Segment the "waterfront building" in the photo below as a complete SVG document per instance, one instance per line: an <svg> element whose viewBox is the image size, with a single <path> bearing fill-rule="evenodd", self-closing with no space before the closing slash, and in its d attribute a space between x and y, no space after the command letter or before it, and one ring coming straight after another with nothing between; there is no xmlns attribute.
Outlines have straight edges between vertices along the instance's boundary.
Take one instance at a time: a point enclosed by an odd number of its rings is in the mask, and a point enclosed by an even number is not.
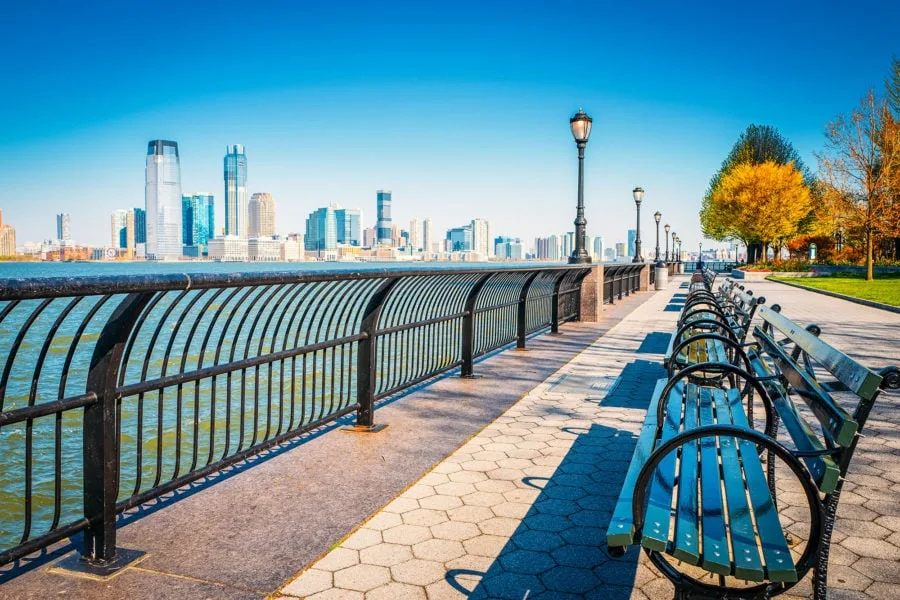
<svg viewBox="0 0 900 600"><path fill-rule="evenodd" d="M303 260L303 245L302 236L296 237L289 236L280 240L280 260L286 262L293 262Z"/></svg>
<svg viewBox="0 0 900 600"><path fill-rule="evenodd" d="M17 254L16 245L16 233L14 227L8 224L3 223L2 210L0 210L0 256L13 256Z"/></svg>
<svg viewBox="0 0 900 600"><path fill-rule="evenodd" d="M263 237L261 238L250 238L248 241L248 256L250 261L265 262L276 262L281 260L281 251L282 241L271 237Z"/></svg>
<svg viewBox="0 0 900 600"><path fill-rule="evenodd" d="M472 235L472 241L471 250L478 254L488 257L493 254L493 245L491 242L489 222L483 219L472 219L471 225Z"/></svg>
<svg viewBox="0 0 900 600"><path fill-rule="evenodd" d="M430 218L426 217L423 222L422 235L422 247L427 254L436 251L433 247L436 240L433 237L432 221Z"/></svg>
<svg viewBox="0 0 900 600"><path fill-rule="evenodd" d="M270 193L254 193L250 198L248 211L249 213L249 237L254 238L271 237L275 235L275 203Z"/></svg>
<svg viewBox="0 0 900 600"><path fill-rule="evenodd" d="M249 236L249 203L247 187L247 160L243 144L235 144L226 147L226 154L224 158L225 206L225 235L235 235L245 238Z"/></svg>
<svg viewBox="0 0 900 600"><path fill-rule="evenodd" d="M447 231L446 239L448 243L445 251L452 252L463 252L472 250L472 225L453 228Z"/></svg>
<svg viewBox="0 0 900 600"><path fill-rule="evenodd" d="M502 237L495 238L494 253L496 258L508 260L521 260L523 257L523 248L520 239L516 238Z"/></svg>
<svg viewBox="0 0 900 600"><path fill-rule="evenodd" d="M133 208L135 231L135 244L146 244L146 210L139 208Z"/></svg>
<svg viewBox="0 0 900 600"><path fill-rule="evenodd" d="M110 246L114 248L123 248L126 235L125 231L126 227L126 222L128 211L121 209L117 209L112 212L110 219L111 226L110 235Z"/></svg>
<svg viewBox="0 0 900 600"><path fill-rule="evenodd" d="M422 247L422 241L421 224L417 217L410 220L409 231L409 244L413 252L419 251Z"/></svg>
<svg viewBox="0 0 900 600"><path fill-rule="evenodd" d="M234 262L247 261L249 257L248 250L248 239L233 235L217 236L209 240L208 245L208 257L211 259L224 262Z"/></svg>
<svg viewBox="0 0 900 600"><path fill-rule="evenodd" d="M376 230L374 227L370 227L363 230L363 247L368 248L373 248L376 244Z"/></svg>
<svg viewBox="0 0 900 600"><path fill-rule="evenodd" d="M342 244L354 246L362 246L364 241L362 231L362 225L363 217L361 209L351 209L337 208L333 211L335 215L336 237L337 244Z"/></svg>
<svg viewBox="0 0 900 600"><path fill-rule="evenodd" d="M392 194L390 190L381 189L376 192L377 206L376 241L377 245L389 246L393 246L393 231L391 217Z"/></svg>
<svg viewBox="0 0 900 600"><path fill-rule="evenodd" d="M616 248L611 247L609 248L605 248L604 253L604 257L606 261L611 262L615 261L616 257Z"/></svg>
<svg viewBox="0 0 900 600"><path fill-rule="evenodd" d="M337 248L337 228L336 224L335 209L331 206L316 209L311 213L306 222L305 250L310 251L318 251L333 250Z"/></svg>
<svg viewBox="0 0 900 600"><path fill-rule="evenodd" d="M625 252L626 248L625 243L621 242L617 242L615 245L615 257L618 258L626 256Z"/></svg>
<svg viewBox="0 0 900 600"><path fill-rule="evenodd" d="M146 164L145 194L146 226L146 253L149 258L160 259L177 259L182 255L181 195L180 165L177 142L164 140L149 141Z"/></svg>
<svg viewBox="0 0 900 600"><path fill-rule="evenodd" d="M398 224L391 224L391 246L396 247L400 247L402 244L402 230Z"/></svg>
<svg viewBox="0 0 900 600"><path fill-rule="evenodd" d="M198 251L190 250L185 252L186 256L202 255L209 241L214 235L214 198L212 194L206 193L195 194L182 196L182 244L186 247L197 247Z"/></svg>
<svg viewBox="0 0 900 600"><path fill-rule="evenodd" d="M134 211L126 211L126 225L124 229L120 234L120 248L124 248L126 251L126 257L133 258L135 254L135 226Z"/></svg>
<svg viewBox="0 0 900 600"><path fill-rule="evenodd" d="M71 215L68 213L61 213L56 215L57 233L57 239L67 241L71 240Z"/></svg>
<svg viewBox="0 0 900 600"><path fill-rule="evenodd" d="M629 229L627 232L627 256L635 256L636 229Z"/></svg>
<svg viewBox="0 0 900 600"><path fill-rule="evenodd" d="M596 236L593 241L593 251L592 255L595 261L602 261L604 258L604 240L603 236Z"/></svg>

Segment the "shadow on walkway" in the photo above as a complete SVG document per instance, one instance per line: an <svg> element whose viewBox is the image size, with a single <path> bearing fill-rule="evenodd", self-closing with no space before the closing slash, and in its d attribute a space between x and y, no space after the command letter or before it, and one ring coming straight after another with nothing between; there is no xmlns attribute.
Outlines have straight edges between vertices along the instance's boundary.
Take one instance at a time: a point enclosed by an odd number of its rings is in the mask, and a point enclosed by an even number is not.
<svg viewBox="0 0 900 600"><path fill-rule="evenodd" d="M542 491L491 567L484 573L468 570L451 570L446 575L447 582L471 599L541 600L579 598L629 599L633 593L639 550L633 546L621 559L611 559L605 551L605 535L637 438L629 431L617 427L644 415L626 415L620 408L646 410L656 377L663 372L659 364L648 361L635 361L624 368L619 384L599 402L602 407L621 407L610 410L609 425L596 423L585 429L563 428L567 432L577 436L554 474L549 479L529 477L521 481ZM585 401L598 402L596 398L587 397ZM477 586L472 590L472 582L479 579Z"/></svg>

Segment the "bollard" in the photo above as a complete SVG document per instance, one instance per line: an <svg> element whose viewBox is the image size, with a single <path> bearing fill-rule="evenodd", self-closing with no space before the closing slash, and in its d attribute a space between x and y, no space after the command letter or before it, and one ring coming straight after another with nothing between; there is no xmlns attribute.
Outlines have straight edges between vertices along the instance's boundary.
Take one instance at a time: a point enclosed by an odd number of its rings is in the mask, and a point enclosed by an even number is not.
<svg viewBox="0 0 900 600"><path fill-rule="evenodd" d="M668 283L668 268L664 265L662 266L655 266L655 290L662 290L666 288Z"/></svg>

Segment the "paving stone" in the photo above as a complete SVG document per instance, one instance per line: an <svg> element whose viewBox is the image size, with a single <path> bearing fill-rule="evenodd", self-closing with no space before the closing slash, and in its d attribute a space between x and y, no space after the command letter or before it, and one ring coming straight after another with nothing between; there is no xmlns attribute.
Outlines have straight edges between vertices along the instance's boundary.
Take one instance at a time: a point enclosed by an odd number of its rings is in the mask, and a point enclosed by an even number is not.
<svg viewBox="0 0 900 600"><path fill-rule="evenodd" d="M393 582L370 591L365 596L365 600L427 600L426 591L420 586Z"/></svg>
<svg viewBox="0 0 900 600"><path fill-rule="evenodd" d="M391 512L382 511L364 524L365 528L373 530L382 531L401 524L403 522L399 514Z"/></svg>
<svg viewBox="0 0 900 600"><path fill-rule="evenodd" d="M495 515L490 507L470 505L467 505L447 511L448 516L451 520L477 523L491 518Z"/></svg>
<svg viewBox="0 0 900 600"><path fill-rule="evenodd" d="M491 557L497 556L506 545L509 540L505 537L490 535L480 535L480 536L464 541L463 544L465 551L470 554Z"/></svg>
<svg viewBox="0 0 900 600"><path fill-rule="evenodd" d="M382 543L365 549L359 552L359 556L362 563L388 567L404 562L413 558L412 553L409 546L405 545L386 543Z"/></svg>
<svg viewBox="0 0 900 600"><path fill-rule="evenodd" d="M355 550L360 550L382 542L382 536L380 532L371 529L361 528L342 543L342 547Z"/></svg>
<svg viewBox="0 0 900 600"><path fill-rule="evenodd" d="M397 565L393 566L390 571L391 575L395 581L405 583L421 586L425 586L434 582L444 577L445 570L442 564L438 562L418 559L413 559Z"/></svg>
<svg viewBox="0 0 900 600"><path fill-rule="evenodd" d="M431 533L428 528L420 525L403 524L387 530L382 534L385 542L404 545L411 545L425 540L431 538Z"/></svg>
<svg viewBox="0 0 900 600"><path fill-rule="evenodd" d="M380 586L389 582L391 576L390 572L387 568L375 565L367 564L360 564L338 571L334 573L334 583L335 587L354 591L365 592Z"/></svg>
<svg viewBox="0 0 900 600"><path fill-rule="evenodd" d="M419 501L421 507L425 509L439 510L444 511L461 506L464 505L463 504L459 497L446 495L436 494L438 495L431 496L424 498Z"/></svg>
<svg viewBox="0 0 900 600"><path fill-rule="evenodd" d="M317 568L308 569L281 590L285 594L301 597L307 596L332 588L333 584L333 574L329 571Z"/></svg>
<svg viewBox="0 0 900 600"><path fill-rule="evenodd" d="M328 571L335 571L360 563L359 551L350 549L346 547L337 547L316 563L315 568Z"/></svg>
<svg viewBox="0 0 900 600"><path fill-rule="evenodd" d="M443 522L447 520L446 512L421 508L404 513L402 517L403 522L412 525L428 526Z"/></svg>
<svg viewBox="0 0 900 600"><path fill-rule="evenodd" d="M460 521L449 521L429 527L434 538L458 541L464 541L480 535L481 531L476 524Z"/></svg>
<svg viewBox="0 0 900 600"><path fill-rule="evenodd" d="M461 543L456 541L441 539L432 539L413 545L412 549L413 555L417 558L439 562L443 563L462 556L465 552Z"/></svg>

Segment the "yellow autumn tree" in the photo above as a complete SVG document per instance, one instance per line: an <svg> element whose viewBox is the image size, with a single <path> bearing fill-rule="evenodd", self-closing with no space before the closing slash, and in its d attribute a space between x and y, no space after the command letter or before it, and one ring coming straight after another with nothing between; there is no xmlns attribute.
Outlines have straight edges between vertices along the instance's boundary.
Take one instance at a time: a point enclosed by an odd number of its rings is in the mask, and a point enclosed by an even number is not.
<svg viewBox="0 0 900 600"><path fill-rule="evenodd" d="M799 234L803 218L807 217L813 208L811 194L802 174L795 168L793 163L777 164L773 160L757 164L744 163L736 165L726 172L710 195L701 217L704 225L729 237L741 240L746 244L760 242L764 245L763 257L770 244L782 245Z"/></svg>

